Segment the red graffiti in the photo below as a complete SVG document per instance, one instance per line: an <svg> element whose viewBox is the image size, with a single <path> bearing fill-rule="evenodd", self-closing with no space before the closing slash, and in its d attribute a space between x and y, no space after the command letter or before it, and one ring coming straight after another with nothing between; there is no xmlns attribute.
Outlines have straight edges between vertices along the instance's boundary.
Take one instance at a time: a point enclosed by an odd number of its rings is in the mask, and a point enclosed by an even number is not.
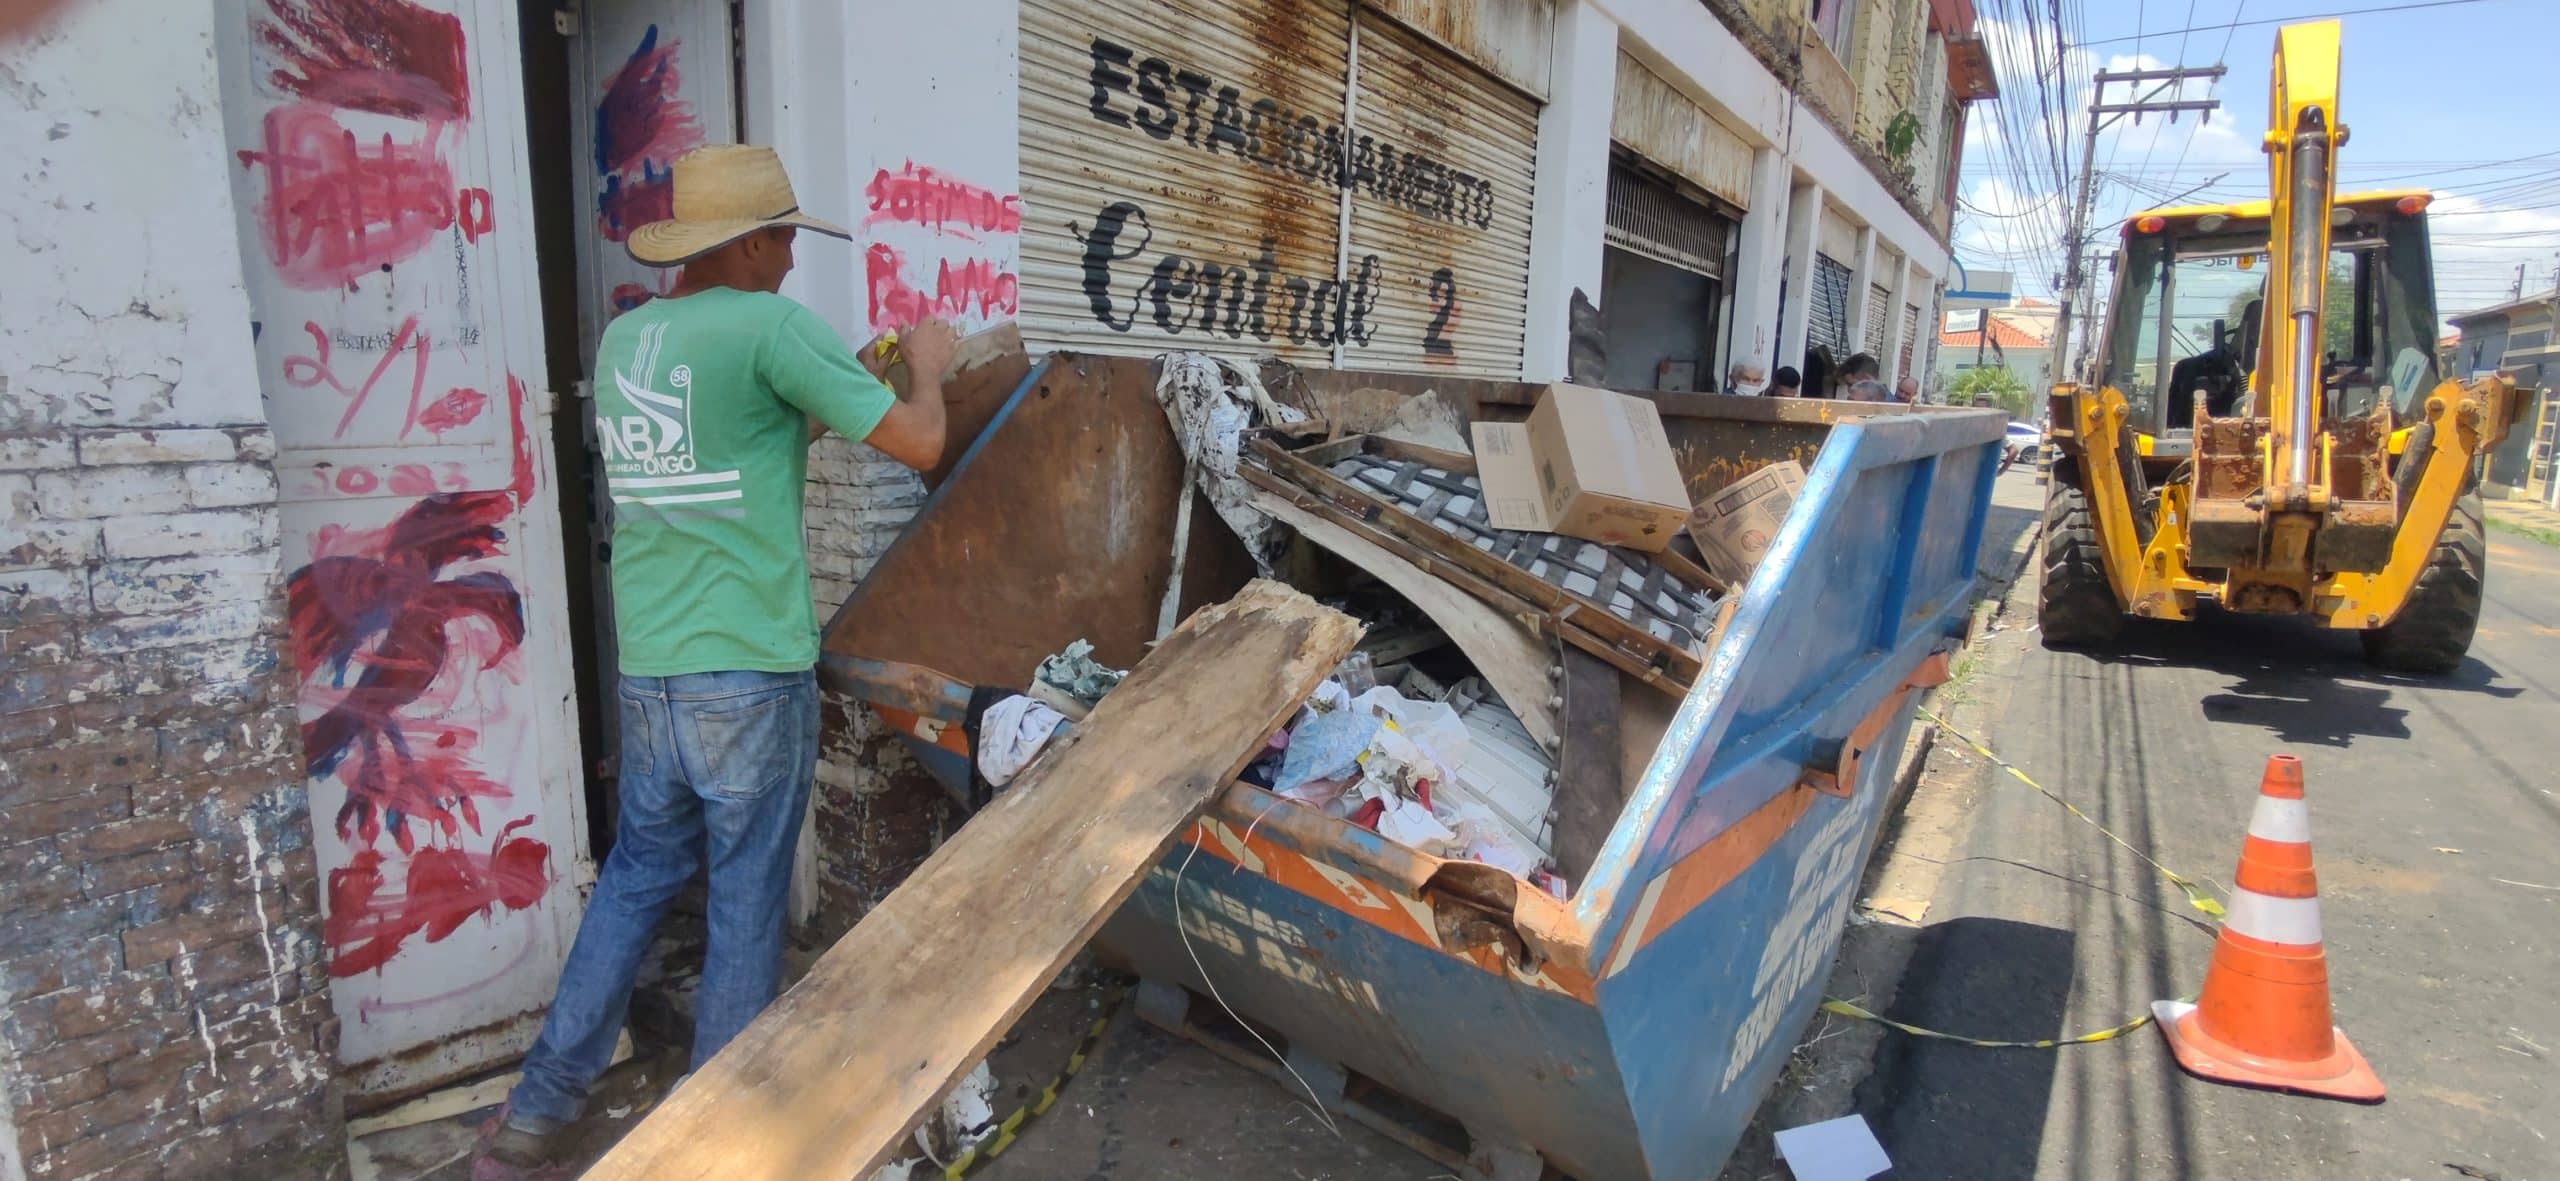
<svg viewBox="0 0 2560 1181"><path fill-rule="evenodd" d="M475 389L454 388L419 412L416 418L417 425L439 436L468 424L477 419L489 403L487 395Z"/></svg>
<svg viewBox="0 0 2560 1181"><path fill-rule="evenodd" d="M393 468L388 484L390 491L396 495L407 496L424 496L434 494L437 490L437 483L431 470L425 464L403 463Z"/></svg>
<svg viewBox="0 0 2560 1181"><path fill-rule="evenodd" d="M435 12L409 0L268 0L269 15L256 22L256 40L281 63L269 76L273 84L287 93L333 106L408 119L459 120L469 117L469 90L465 35L458 15Z"/></svg>
<svg viewBox="0 0 2560 1181"><path fill-rule="evenodd" d="M598 195L597 232L608 241L621 242L638 227L673 216L672 171L644 160L637 172L607 174Z"/></svg>
<svg viewBox="0 0 2560 1181"><path fill-rule="evenodd" d="M268 111L263 120L263 149L237 153L242 166L266 169L266 189L258 204L261 243L283 282L301 289L324 290L349 284L359 275L411 257L457 222L458 207L470 207L465 236L475 238L491 228L487 193L458 194L438 143L440 128L431 125L417 143L401 143L386 132L370 144L339 123L327 107L299 102Z"/></svg>
<svg viewBox="0 0 2560 1181"><path fill-rule="evenodd" d="M465 188L459 193L456 223L464 234L466 241L475 243L494 229L494 210L491 195L485 188Z"/></svg>
<svg viewBox="0 0 2560 1181"><path fill-rule="evenodd" d="M339 491L352 495L361 496L373 492L380 484L379 478L372 470L365 468L347 468L339 471L333 483Z"/></svg>
<svg viewBox="0 0 2560 1181"><path fill-rule="evenodd" d="M322 934L331 951L328 973L343 979L381 968L400 952L409 939L422 933L428 943L443 941L469 920L498 910L525 911L539 903L553 879L549 866L550 851L543 842L514 834L534 821L530 815L506 823L487 855L458 848L433 847L417 851L408 861L404 884L390 892L382 854L370 848L357 851L347 867L328 873L329 907Z"/></svg>
<svg viewBox="0 0 2560 1181"><path fill-rule="evenodd" d="M640 283L624 282L615 285L610 294L610 303L616 313L632 310L655 298L656 294Z"/></svg>
<svg viewBox="0 0 2560 1181"><path fill-rule="evenodd" d="M431 720L440 711L424 700L459 652L481 672L498 668L516 654L526 634L521 598L506 576L489 570L446 576L447 567L495 557L506 539L500 525L515 509L505 492L465 492L427 496L379 531L322 530L313 540L314 559L286 580L289 636L308 702L333 698L324 712L301 728L308 776L336 775L349 793L335 820L337 832L352 843L372 846L386 826L404 852L416 848L411 819L450 839L464 826L478 832L477 798L507 799L511 792L470 768L464 757L478 738L471 731Z"/></svg>
<svg viewBox="0 0 2560 1181"><path fill-rule="evenodd" d="M287 356L282 365L282 375L289 385L305 389L325 385L349 401L335 429L335 437L343 437L383 376L404 350L413 353L414 361L407 412L399 435L404 438L420 419L419 401L424 391L429 354L428 338L418 330L418 317L412 314L385 340L382 356L359 385L351 390L332 370L332 338L315 322L306 321L304 328L313 341L312 354Z"/></svg>
<svg viewBox="0 0 2560 1181"><path fill-rule="evenodd" d="M1019 196L998 193L908 162L896 174L880 169L865 188L869 211L865 225L887 222L923 225L939 231L1018 233L1022 224Z"/></svg>
<svg viewBox="0 0 2560 1181"><path fill-rule="evenodd" d="M931 295L909 284L903 276L904 257L888 245L875 243L866 250L866 288L868 293L870 321L875 330L908 327L932 316L957 317L974 314L989 319L1015 314L1019 304L1018 278L986 260L970 260L955 267L947 258L939 264L935 291Z"/></svg>
<svg viewBox="0 0 2560 1181"><path fill-rule="evenodd" d="M509 415L512 432L512 458L509 490L518 505L530 505L535 491L536 473L532 440L526 406L527 392L521 380L509 373L508 380Z"/></svg>
<svg viewBox="0 0 2560 1181"><path fill-rule="evenodd" d="M671 39L660 45L658 27L650 25L628 58L606 82L595 107L593 119L594 165L602 181L598 197L598 232L609 241L623 241L636 227L672 216L672 163L677 156L703 142L703 130L690 105L680 98L681 77L676 63L681 40Z"/></svg>

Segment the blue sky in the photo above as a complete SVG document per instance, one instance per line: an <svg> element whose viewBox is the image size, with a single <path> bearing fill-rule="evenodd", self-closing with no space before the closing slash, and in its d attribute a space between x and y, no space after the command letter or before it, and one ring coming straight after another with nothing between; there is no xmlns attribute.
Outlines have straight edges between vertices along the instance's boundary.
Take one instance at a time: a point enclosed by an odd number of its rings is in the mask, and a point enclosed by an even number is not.
<svg viewBox="0 0 2560 1181"><path fill-rule="evenodd" d="M2275 24L2228 26L2228 22L2301 17L2412 0L2060 0L2071 44L2069 87L2039 81L2033 62L2054 60L2048 0L1976 0L2003 89L1997 104L1975 104L1969 120L1956 233L1956 258L1967 266L2015 271L2020 294L2050 297L2069 193L2057 191L2048 145L2058 141L2076 170L2092 71L2225 63L2230 71L2218 84L2190 83L2184 97L2216 97L2226 105L2200 125L2194 115L2121 124L2101 135L2096 153L2101 184L2091 223L2106 235L2125 215L2195 188L2181 203L2263 197L2268 183L2258 140L2264 129ZM2424 187L2440 194L2432 210L2440 311L2451 313L2506 301L2522 262L2527 294L2553 289L2560 266L2560 4L2550 0L2474 0L2443 7L2344 16L2340 106L2352 140L2341 153L2342 189ZM2054 137L2043 112L2066 108L2067 129ZM2110 86L2109 102L2126 101L2131 83Z"/></svg>

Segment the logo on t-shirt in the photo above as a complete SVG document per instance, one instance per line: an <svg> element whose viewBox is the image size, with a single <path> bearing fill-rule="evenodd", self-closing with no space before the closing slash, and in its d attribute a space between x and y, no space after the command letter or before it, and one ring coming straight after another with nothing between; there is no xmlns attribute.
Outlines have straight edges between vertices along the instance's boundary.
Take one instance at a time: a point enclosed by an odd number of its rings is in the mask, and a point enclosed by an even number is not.
<svg viewBox="0 0 2560 1181"><path fill-rule="evenodd" d="M743 499L739 470L701 471L690 410L692 375L689 365L677 364L664 376L671 393L655 389L666 323L661 321L642 328L629 372L617 366L612 374L616 388L633 413L618 415L600 412L595 423L614 503L664 506L713 503Z"/></svg>

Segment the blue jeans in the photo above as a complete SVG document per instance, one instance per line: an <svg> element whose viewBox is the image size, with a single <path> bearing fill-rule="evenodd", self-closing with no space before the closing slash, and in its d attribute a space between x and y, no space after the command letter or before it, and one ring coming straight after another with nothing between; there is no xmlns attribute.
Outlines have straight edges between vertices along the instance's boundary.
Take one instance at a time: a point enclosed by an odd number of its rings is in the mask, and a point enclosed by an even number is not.
<svg viewBox="0 0 2560 1181"><path fill-rule="evenodd" d="M691 880L703 851L709 858L708 947L696 999L692 1064L697 1070L744 1028L776 996L794 851L814 778L820 707L814 673L723 671L661 678L622 676L619 688L621 743L617 837L579 927L546 1019L511 1096L511 1119L528 1126L564 1124L577 1116L593 1083L605 1069L626 1016L636 968L670 902Z"/></svg>

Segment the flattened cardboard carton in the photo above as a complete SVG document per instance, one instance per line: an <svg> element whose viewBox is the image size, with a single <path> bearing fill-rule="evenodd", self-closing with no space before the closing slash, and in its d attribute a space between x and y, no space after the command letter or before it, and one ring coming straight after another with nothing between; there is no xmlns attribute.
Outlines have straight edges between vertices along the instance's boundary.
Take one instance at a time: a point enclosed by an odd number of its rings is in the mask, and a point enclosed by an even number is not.
<svg viewBox="0 0 2560 1181"><path fill-rule="evenodd" d="M1690 517L1686 530L1699 547L1708 569L1718 577L1737 584L1745 580L1768 550L1799 496L1806 473L1796 461L1784 461L1761 468L1708 497Z"/></svg>

